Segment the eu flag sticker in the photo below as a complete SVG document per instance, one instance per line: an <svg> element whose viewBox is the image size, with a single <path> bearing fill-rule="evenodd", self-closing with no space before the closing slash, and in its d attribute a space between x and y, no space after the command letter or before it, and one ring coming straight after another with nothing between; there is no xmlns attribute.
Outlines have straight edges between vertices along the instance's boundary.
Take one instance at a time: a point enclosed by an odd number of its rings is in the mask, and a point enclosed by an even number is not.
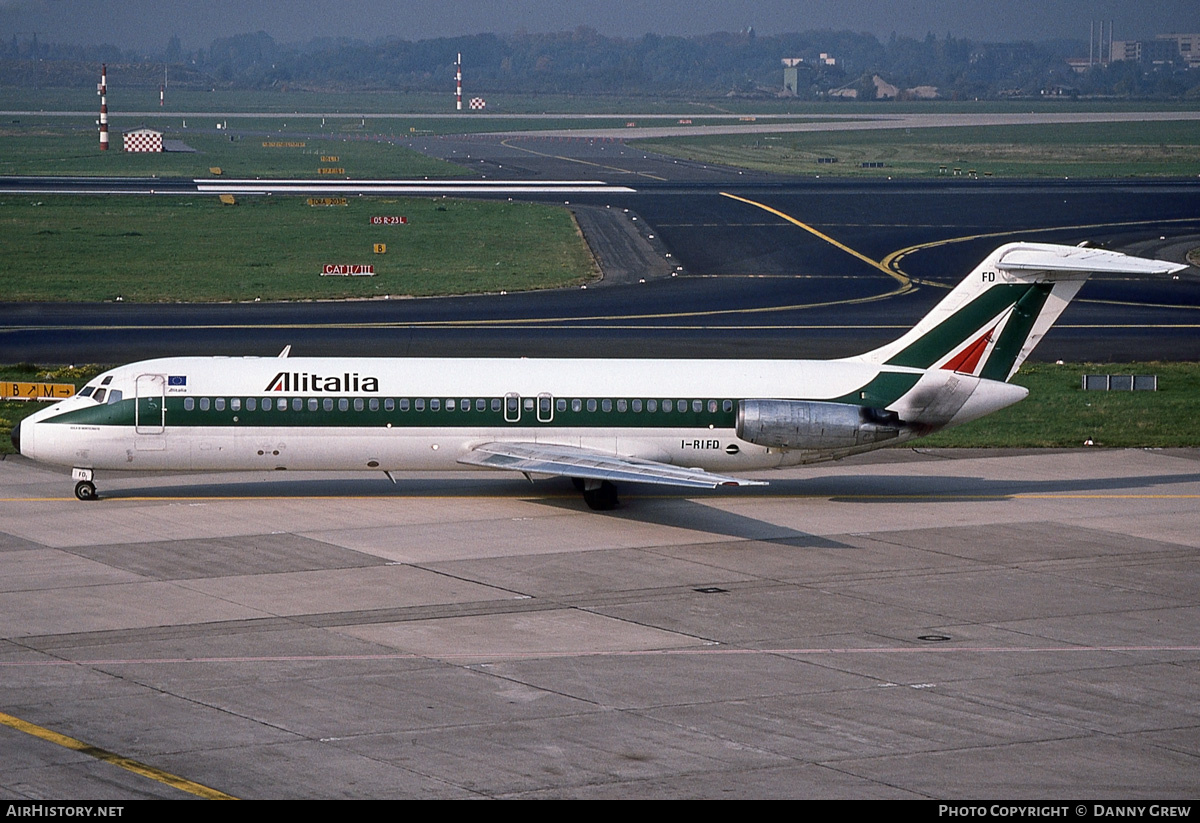
<svg viewBox="0 0 1200 823"><path fill-rule="evenodd" d="M185 376L173 375L168 377L168 386L187 386L187 377Z"/></svg>

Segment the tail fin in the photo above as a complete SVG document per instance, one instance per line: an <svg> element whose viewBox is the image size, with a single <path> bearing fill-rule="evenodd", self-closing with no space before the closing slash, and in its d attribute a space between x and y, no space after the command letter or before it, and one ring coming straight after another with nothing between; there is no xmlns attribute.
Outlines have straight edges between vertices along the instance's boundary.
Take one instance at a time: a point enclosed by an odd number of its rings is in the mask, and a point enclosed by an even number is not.
<svg viewBox="0 0 1200 823"><path fill-rule="evenodd" d="M1011 378L1078 291L1090 273L1165 274L1182 270L1185 266L1091 248L1035 243L1012 243L997 248L911 330L896 341L852 359L878 364L947 370L1003 382Z"/></svg>

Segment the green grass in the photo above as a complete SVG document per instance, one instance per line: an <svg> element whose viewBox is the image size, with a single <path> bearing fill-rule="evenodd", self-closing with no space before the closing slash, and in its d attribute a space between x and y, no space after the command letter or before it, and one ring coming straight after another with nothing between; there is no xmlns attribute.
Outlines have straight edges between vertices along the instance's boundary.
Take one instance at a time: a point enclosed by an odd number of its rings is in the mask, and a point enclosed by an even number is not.
<svg viewBox="0 0 1200 823"><path fill-rule="evenodd" d="M382 137L379 129L363 129L358 119L327 119L323 128L320 121L266 120L259 118L231 119L231 126L254 134L233 137L215 130L217 119L207 117L202 124L192 117L185 131L180 118L146 118L124 127L145 126L163 130L165 138L182 140L197 152L127 153L121 150L121 131L115 126L110 131L111 149L105 153L98 150L98 134L94 127L56 118L19 118L20 122L0 122L0 175L57 175L210 178L210 167L220 167L224 176L318 178L321 167L343 167L348 178L446 178L471 174L458 165L430 158ZM263 146L264 142L304 143L303 147ZM338 156L338 162L321 162L322 156Z"/></svg>
<svg viewBox="0 0 1200 823"><path fill-rule="evenodd" d="M721 136L638 141L638 147L699 162L719 163L774 173L801 175L882 177L950 177L957 166L965 177L972 169L977 175L1003 178L1062 177L1195 176L1200 174L1200 131L1193 122L1133 122L1113 123L941 128L850 132L817 132L790 134ZM884 163L884 168L861 169L863 162ZM836 157L838 163L818 163L823 157Z"/></svg>
<svg viewBox="0 0 1200 823"><path fill-rule="evenodd" d="M973 101L844 101L806 102L785 98L733 98L723 95L706 96L687 93L632 95L509 94L471 87L469 73L464 97L481 96L487 100L488 111L507 114L564 113L629 113L734 114L767 113L821 114L839 113L874 114L918 112L947 113L1054 111L1143 111L1196 109L1197 101L1073 101L1068 99ZM441 112L466 119L471 113L453 114L453 96L445 93L381 91L367 92L331 92L296 90L197 90L168 87L166 112L225 112L234 111L392 114ZM48 87L34 88L0 87L0 110L67 111L99 111L94 84L78 88ZM112 111L158 111L158 85L110 87L109 104Z"/></svg>
<svg viewBox="0 0 1200 823"><path fill-rule="evenodd" d="M216 198L5 196L0 199L0 291L6 300L135 301L227 301L328 299L527 290L577 284L594 276L594 264L570 213L561 207L509 202L476 202L447 199L349 198L348 206L312 207L301 197L246 197L233 206L221 205ZM376 277L321 277L322 266L329 263L374 264ZM373 215L400 215L410 218L407 225L373 226L369 220ZM374 254L375 243L387 244L387 254Z"/></svg>
<svg viewBox="0 0 1200 823"><path fill-rule="evenodd" d="M1153 363L1113 364L1026 364L1013 381L1030 389L1029 397L1009 408L966 425L905 445L921 447L995 448L1080 447L1090 438L1096 447L1160 448L1200 446L1200 421L1194 411L1200 407L1200 363ZM27 364L0 368L0 380L73 382L78 388L107 367L86 365L77 369L46 370ZM1158 374L1159 392L1083 392L1080 387L1083 374ZM44 406L38 402L0 402L0 454L12 453L9 431L14 423Z"/></svg>
<svg viewBox="0 0 1200 823"><path fill-rule="evenodd" d="M1081 447L1089 438L1097 447L1200 447L1200 419L1195 412L1200 406L1200 363L1154 362L1125 364L1026 364L1012 381L1030 389L1029 397L1013 406L969 424L915 442L922 447ZM1081 390L1081 379L1083 374L1158 374L1158 392L1106 392Z"/></svg>

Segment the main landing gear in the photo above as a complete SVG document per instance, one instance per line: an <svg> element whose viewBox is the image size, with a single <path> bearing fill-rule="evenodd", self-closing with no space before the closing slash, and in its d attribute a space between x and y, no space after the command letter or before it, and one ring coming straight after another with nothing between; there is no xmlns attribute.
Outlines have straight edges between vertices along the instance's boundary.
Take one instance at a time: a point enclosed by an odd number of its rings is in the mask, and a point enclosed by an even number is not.
<svg viewBox="0 0 1200 823"><path fill-rule="evenodd" d="M585 501L591 510L608 511L617 507L619 502L616 487L612 482L605 480L599 480L571 478L576 489L582 492Z"/></svg>
<svg viewBox="0 0 1200 823"><path fill-rule="evenodd" d="M96 487L93 482L93 470L84 468L73 468L72 476L77 482L75 488L75 494L77 498L82 501L92 501L98 499L98 493Z"/></svg>

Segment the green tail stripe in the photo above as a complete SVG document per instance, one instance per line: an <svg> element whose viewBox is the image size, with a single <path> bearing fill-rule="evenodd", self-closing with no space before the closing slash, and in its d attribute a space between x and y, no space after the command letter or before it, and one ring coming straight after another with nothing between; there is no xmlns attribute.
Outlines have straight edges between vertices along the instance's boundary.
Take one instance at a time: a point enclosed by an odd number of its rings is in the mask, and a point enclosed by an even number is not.
<svg viewBox="0 0 1200 823"><path fill-rule="evenodd" d="M1032 290L1039 288L1038 284L1016 283L996 285L984 292L934 328L886 361L887 365L907 366L917 368L930 368L974 334L986 323L1014 304L1019 302Z"/></svg>
<svg viewBox="0 0 1200 823"><path fill-rule="evenodd" d="M980 377L1000 381L1007 381L1016 359L1025 343L1053 288L1053 283L1039 283L1034 285L1017 303L1007 323L980 373Z"/></svg>
<svg viewBox="0 0 1200 823"><path fill-rule="evenodd" d="M885 372L880 373L860 389L836 398L832 398L829 402L840 403L883 408L895 402L915 386L921 376L920 374Z"/></svg>

